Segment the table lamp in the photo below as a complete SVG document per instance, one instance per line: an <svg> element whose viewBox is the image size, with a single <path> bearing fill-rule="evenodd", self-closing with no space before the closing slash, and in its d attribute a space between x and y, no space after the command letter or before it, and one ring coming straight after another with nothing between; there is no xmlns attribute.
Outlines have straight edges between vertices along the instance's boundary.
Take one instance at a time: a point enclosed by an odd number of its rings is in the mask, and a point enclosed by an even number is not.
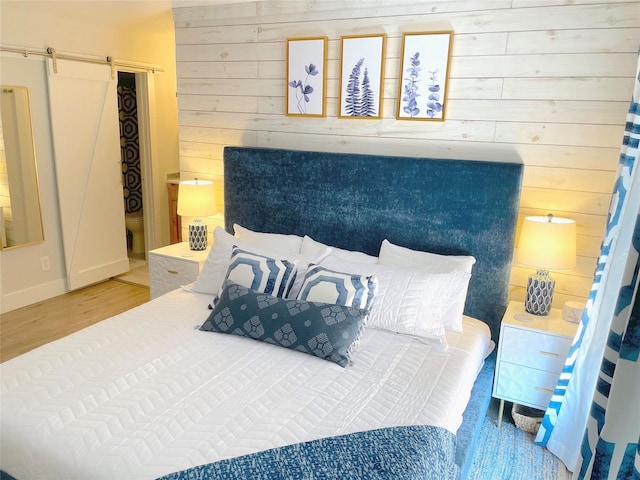
<svg viewBox="0 0 640 480"><path fill-rule="evenodd" d="M207 226L199 217L214 215L217 211L216 206L214 188L213 182L205 180L198 180L197 178L193 180L179 182L178 193L177 214L181 216L195 217L189 225L189 244L190 250L200 251L206 249L207 245Z"/></svg>
<svg viewBox="0 0 640 480"><path fill-rule="evenodd" d="M551 213L546 216L535 216L525 217L522 226L518 248L516 254L516 261L537 268L537 272L528 277L525 305L525 310L529 313L537 315L548 315L552 304L555 281L549 274L548 269L556 270L574 268L576 261L576 222L570 219L554 217Z"/></svg>

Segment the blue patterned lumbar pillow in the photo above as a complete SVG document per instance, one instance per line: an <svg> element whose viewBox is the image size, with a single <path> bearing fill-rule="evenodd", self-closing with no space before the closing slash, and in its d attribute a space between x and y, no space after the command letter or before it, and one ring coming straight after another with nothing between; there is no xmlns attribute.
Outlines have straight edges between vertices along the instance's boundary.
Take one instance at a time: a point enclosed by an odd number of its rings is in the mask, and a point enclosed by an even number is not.
<svg viewBox="0 0 640 480"><path fill-rule="evenodd" d="M237 247L233 247L229 265L222 284L218 293L218 298L229 281L260 292L279 297L283 297L288 294L295 281L297 266L295 261L279 260L247 251Z"/></svg>
<svg viewBox="0 0 640 480"><path fill-rule="evenodd" d="M329 303L355 307L370 310L374 299L377 286L376 276L336 272L317 265L310 265L306 273L303 284L297 298L305 301Z"/></svg>
<svg viewBox="0 0 640 480"><path fill-rule="evenodd" d="M306 353L338 364L343 367L347 366L351 359L352 350L362 331L368 310L331 304L313 303L295 299L286 299L264 294L232 282L228 282L208 318L199 330L234 334L251 338Z"/></svg>

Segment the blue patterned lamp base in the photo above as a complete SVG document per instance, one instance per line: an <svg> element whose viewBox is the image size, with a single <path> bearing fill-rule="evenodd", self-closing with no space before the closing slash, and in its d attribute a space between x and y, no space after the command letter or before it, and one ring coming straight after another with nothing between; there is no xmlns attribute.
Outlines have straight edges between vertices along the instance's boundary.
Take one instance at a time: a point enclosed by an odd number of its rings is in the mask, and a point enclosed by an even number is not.
<svg viewBox="0 0 640 480"><path fill-rule="evenodd" d="M194 220L189 226L189 246L191 250L200 251L206 249L207 245L207 226L202 221L198 220Z"/></svg>
<svg viewBox="0 0 640 480"><path fill-rule="evenodd" d="M525 310L529 313L544 316L550 313L555 283L555 280L549 276L549 272L545 270L539 270L534 274L530 275L528 278L526 299L525 300Z"/></svg>

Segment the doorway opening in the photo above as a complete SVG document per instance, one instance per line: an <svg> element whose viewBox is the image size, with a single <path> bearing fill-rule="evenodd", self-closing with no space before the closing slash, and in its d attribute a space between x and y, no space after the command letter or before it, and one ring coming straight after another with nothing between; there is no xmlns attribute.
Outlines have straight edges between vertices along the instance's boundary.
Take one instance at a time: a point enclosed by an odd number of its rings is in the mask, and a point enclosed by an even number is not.
<svg viewBox="0 0 640 480"><path fill-rule="evenodd" d="M123 196L125 216L127 251L131 269L141 266L146 264L146 249L144 219L143 170L141 162L141 154L139 138L137 92L136 77L135 73L119 71L117 84L122 177Z"/></svg>

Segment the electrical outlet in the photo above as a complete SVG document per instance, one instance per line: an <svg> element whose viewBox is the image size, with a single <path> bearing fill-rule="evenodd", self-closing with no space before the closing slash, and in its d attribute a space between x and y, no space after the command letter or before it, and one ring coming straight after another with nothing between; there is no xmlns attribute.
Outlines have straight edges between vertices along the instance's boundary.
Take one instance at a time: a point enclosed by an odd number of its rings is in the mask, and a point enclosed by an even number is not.
<svg viewBox="0 0 640 480"><path fill-rule="evenodd" d="M48 256L45 256L40 258L41 264L41 268L43 272L50 270L50 261Z"/></svg>

